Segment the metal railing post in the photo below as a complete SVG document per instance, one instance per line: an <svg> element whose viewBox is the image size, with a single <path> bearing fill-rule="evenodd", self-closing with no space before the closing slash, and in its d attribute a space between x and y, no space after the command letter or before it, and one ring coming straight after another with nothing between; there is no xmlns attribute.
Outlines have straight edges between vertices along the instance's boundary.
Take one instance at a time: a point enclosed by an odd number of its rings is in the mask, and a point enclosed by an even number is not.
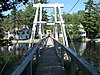
<svg viewBox="0 0 100 75"><path fill-rule="evenodd" d="M32 75L32 59L27 66L27 75Z"/></svg>
<svg viewBox="0 0 100 75"><path fill-rule="evenodd" d="M55 43L55 47L57 56L59 57L58 45L56 41L54 41Z"/></svg>
<svg viewBox="0 0 100 75"><path fill-rule="evenodd" d="M63 67L64 65L64 49L61 45L61 61Z"/></svg>
<svg viewBox="0 0 100 75"><path fill-rule="evenodd" d="M75 62L73 58L71 58L71 72L70 70L71 74L69 75L75 75L76 71L75 73L76 67L76 66Z"/></svg>
<svg viewBox="0 0 100 75"><path fill-rule="evenodd" d="M38 49L36 52L36 64L38 64L39 56L38 50L40 49Z"/></svg>

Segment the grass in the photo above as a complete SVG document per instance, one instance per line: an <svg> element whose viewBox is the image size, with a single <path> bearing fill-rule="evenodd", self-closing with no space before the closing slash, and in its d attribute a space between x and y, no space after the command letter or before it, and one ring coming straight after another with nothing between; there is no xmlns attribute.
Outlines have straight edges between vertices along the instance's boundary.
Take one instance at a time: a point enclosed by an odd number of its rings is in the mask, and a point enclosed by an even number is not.
<svg viewBox="0 0 100 75"><path fill-rule="evenodd" d="M19 43L29 43L30 41L30 39L26 40L18 40L18 44ZM14 45L17 41L17 40L12 40L12 42ZM34 43L37 43L38 41L38 39L34 39Z"/></svg>
<svg viewBox="0 0 100 75"><path fill-rule="evenodd" d="M86 42L91 41L91 39L85 38L86 39L82 39L81 41L85 41Z"/></svg>

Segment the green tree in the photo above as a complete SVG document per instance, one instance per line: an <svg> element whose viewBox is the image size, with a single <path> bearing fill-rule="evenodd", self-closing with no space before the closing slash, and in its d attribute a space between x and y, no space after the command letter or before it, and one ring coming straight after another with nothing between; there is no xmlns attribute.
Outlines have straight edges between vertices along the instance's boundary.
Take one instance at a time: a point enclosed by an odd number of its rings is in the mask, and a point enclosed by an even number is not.
<svg viewBox="0 0 100 75"><path fill-rule="evenodd" d="M47 4L48 3L47 0L34 0L34 3L38 4L37 3Z"/></svg>
<svg viewBox="0 0 100 75"><path fill-rule="evenodd" d="M72 15L68 13L67 15L67 13L63 13L62 15L64 20L66 24L72 24Z"/></svg>
<svg viewBox="0 0 100 75"><path fill-rule="evenodd" d="M23 13L23 21L24 25L28 25L29 27L33 27L32 26L34 19L35 14L35 10L32 5L32 3L28 3L28 5Z"/></svg>
<svg viewBox="0 0 100 75"><path fill-rule="evenodd" d="M64 19L66 26L71 35L73 39L77 39L79 36L78 32L79 34L79 28L80 30L79 26L81 23L83 19L83 15L84 11L82 10L81 10L76 13L71 14L67 13L63 13L63 15L62 15Z"/></svg>
<svg viewBox="0 0 100 75"><path fill-rule="evenodd" d="M82 24L84 25L87 35L88 38L95 38L98 32L98 25L96 23L96 18L97 20L96 13L97 15L96 8L96 2L95 4L93 0L87 0L89 1L85 2L85 9L84 20Z"/></svg>
<svg viewBox="0 0 100 75"><path fill-rule="evenodd" d="M11 12L11 21L10 19L12 26L12 28L15 29L17 21L17 16L16 15L17 9L14 8Z"/></svg>
<svg viewBox="0 0 100 75"><path fill-rule="evenodd" d="M79 23L82 23L84 19L85 10L84 12L84 10L80 10L77 12L78 18Z"/></svg>
<svg viewBox="0 0 100 75"><path fill-rule="evenodd" d="M21 28L23 25L28 25L30 28L32 28L32 25L34 20L34 16L35 16L36 9L35 8L33 8L33 4L32 3L28 3L26 7L24 10L21 9L21 10L17 10L17 8L16 7L12 9L11 14L5 17L2 18L0 18L0 23L2 25L2 27L4 27L4 30L7 30L8 31L8 29L12 29L13 28L14 29L16 27L18 28L20 27ZM42 20L48 20L48 18L47 18L47 13L46 10L43 9L43 17ZM44 3L48 3L46 2L47 0L44 0ZM43 3L43 2L40 2ZM38 0L37 0L38 1ZM42 0L41 1L42 1Z"/></svg>
<svg viewBox="0 0 100 75"><path fill-rule="evenodd" d="M95 36L100 38L100 3L99 1L96 5L96 10L95 14L96 12L95 16L96 20L97 32L97 36Z"/></svg>
<svg viewBox="0 0 100 75"><path fill-rule="evenodd" d="M2 26L0 24L0 40L3 39L4 35L4 30Z"/></svg>
<svg viewBox="0 0 100 75"><path fill-rule="evenodd" d="M23 4L25 4L29 1L27 0L0 0L0 17L4 17L3 16L2 12L15 8L17 6L22 3Z"/></svg>
<svg viewBox="0 0 100 75"><path fill-rule="evenodd" d="M19 28L23 26L25 20L24 19L23 13L25 13L21 10L20 10L16 12L16 26Z"/></svg>

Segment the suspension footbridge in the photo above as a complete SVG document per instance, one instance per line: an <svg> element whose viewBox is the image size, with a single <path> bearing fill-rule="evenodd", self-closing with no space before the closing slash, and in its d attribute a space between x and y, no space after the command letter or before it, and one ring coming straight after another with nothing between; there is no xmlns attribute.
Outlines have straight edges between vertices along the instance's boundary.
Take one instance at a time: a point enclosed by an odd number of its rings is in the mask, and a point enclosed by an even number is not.
<svg viewBox="0 0 100 75"><path fill-rule="evenodd" d="M28 51L18 64L17 64L11 73L11 75L23 75L23 71L27 71L26 74L27 75L33 75L33 69L32 71L33 66L33 62L34 60L32 59L35 59L37 64L36 68L35 75L75 75L76 73L77 66L83 73L83 74L90 75L100 75L96 72L95 68L84 59L78 55L75 51L69 48L68 43L68 42L65 30L65 25L62 17L60 8L61 8L65 5L61 4L42 4L38 3L40 4L34 4L33 7L36 8L36 12L33 24L31 35L29 46L29 50ZM42 21L42 9L44 8L53 8L54 10L54 14L55 14L54 18L54 22L50 23L46 22L47 21ZM42 29L41 29L43 24L50 25L55 25L55 32L54 36L42 37ZM36 26L39 25L39 39L40 39L38 43L34 46L33 47L35 34L36 30ZM63 37L63 43L60 43L58 39L58 25L62 26L61 27L61 31L63 36L62 39ZM64 57L68 59L65 61L70 63L70 68L69 66L66 71L65 67L64 63L65 63ZM59 18L59 22L58 20L57 18Z"/></svg>

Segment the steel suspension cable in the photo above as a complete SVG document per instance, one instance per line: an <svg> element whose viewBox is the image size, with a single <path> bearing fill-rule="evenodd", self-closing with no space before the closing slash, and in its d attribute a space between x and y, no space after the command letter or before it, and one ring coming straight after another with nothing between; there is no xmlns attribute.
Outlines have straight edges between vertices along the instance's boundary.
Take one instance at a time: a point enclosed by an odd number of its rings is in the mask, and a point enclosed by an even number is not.
<svg viewBox="0 0 100 75"><path fill-rule="evenodd" d="M72 40L72 38L68 30L67 24L65 27L67 31L67 33L70 39L71 43L72 46L75 52L76 52L76 49Z"/></svg>
<svg viewBox="0 0 100 75"><path fill-rule="evenodd" d="M78 0L74 5L68 12L69 14L71 12L78 3L80 0Z"/></svg>
<svg viewBox="0 0 100 75"><path fill-rule="evenodd" d="M70 39L71 43L72 46L75 52L76 52L76 49L72 40L72 38L69 32L68 33L68 28L66 24L65 28L67 28L67 33ZM68 12L69 13L73 10L80 0L78 0Z"/></svg>

